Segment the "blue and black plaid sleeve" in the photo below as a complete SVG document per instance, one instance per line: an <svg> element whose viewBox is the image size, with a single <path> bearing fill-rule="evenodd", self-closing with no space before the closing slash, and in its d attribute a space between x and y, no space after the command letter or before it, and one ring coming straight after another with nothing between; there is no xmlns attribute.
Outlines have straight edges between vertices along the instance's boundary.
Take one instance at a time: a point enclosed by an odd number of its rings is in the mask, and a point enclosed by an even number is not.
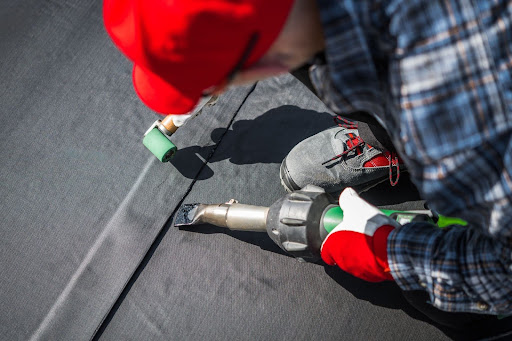
<svg viewBox="0 0 512 341"><path fill-rule="evenodd" d="M512 313L512 0L478 0L340 1L318 0L326 41L327 73L318 72L311 76L320 95L337 113L361 110L372 113L387 129L406 164L414 182L431 207L442 214L459 217L469 222L467 227L453 226L442 229L423 223L410 223L391 233L388 244L389 265L396 281L403 290L427 289L433 305L444 310L495 314Z"/></svg>

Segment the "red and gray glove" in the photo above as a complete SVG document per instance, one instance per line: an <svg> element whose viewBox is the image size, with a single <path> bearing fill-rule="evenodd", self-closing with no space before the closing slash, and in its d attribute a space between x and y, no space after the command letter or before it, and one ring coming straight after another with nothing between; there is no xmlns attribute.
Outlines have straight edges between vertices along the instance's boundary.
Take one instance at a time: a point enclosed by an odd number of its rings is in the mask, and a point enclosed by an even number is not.
<svg viewBox="0 0 512 341"><path fill-rule="evenodd" d="M384 215L381 211L364 200L351 188L346 188L339 197L339 204L343 212L343 221L333 229L324 241L321 248L321 257L328 265L337 265L343 270L355 276L370 282L378 282L386 280L394 280L389 269L387 254L387 240L389 235L396 227L400 226L396 221Z"/></svg>

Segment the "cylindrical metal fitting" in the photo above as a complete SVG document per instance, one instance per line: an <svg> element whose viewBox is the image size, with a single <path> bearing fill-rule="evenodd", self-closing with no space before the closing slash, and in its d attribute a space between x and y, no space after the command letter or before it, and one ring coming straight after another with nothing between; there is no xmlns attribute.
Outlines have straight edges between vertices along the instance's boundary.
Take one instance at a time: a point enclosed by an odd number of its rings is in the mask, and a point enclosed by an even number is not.
<svg viewBox="0 0 512 341"><path fill-rule="evenodd" d="M200 222L205 223L209 223L218 226L226 227L233 230L256 231L266 231L266 221L269 208L265 207L233 203L224 203L226 204L214 205L201 205L200 210L197 214Z"/></svg>

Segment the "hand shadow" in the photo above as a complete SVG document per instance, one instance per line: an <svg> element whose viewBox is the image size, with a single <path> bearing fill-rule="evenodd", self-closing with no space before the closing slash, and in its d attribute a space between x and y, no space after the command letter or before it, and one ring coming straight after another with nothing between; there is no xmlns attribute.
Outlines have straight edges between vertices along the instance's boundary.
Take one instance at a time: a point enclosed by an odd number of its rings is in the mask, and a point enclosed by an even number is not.
<svg viewBox="0 0 512 341"><path fill-rule="evenodd" d="M193 146L179 150L171 161L172 165L184 176L190 179L204 180L213 176L214 172L206 163L212 163L227 160L236 165L263 163L280 163L292 148L301 141L333 125L333 115L326 112L320 112L304 109L291 105L286 105L270 110L252 120L239 120L234 122L231 127L214 129L211 134L212 144L205 146Z"/></svg>
<svg viewBox="0 0 512 341"><path fill-rule="evenodd" d="M230 229L209 224L200 224L192 226L180 226L179 230L196 233L205 234L217 234L219 233L228 235L236 239L259 247L263 250L271 252L290 257L293 257L285 252L270 239L266 232L262 231L248 231L230 230Z"/></svg>
<svg viewBox="0 0 512 341"><path fill-rule="evenodd" d="M336 266L330 266L323 264L326 274L336 281L340 285L358 299L363 300L375 305L396 310L401 310L413 319L425 322L435 327L453 340L472 340L471 336L463 332L455 330L435 322L412 306L403 295L401 290L395 282L389 281L374 283L368 282L351 275L345 272Z"/></svg>

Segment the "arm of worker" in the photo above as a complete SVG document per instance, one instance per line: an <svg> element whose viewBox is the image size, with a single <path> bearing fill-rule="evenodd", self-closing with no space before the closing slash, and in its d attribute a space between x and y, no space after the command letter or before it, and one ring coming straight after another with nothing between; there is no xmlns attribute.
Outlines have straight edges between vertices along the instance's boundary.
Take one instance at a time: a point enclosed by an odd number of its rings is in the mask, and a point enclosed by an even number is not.
<svg viewBox="0 0 512 341"><path fill-rule="evenodd" d="M394 279L403 290L425 290L429 293L431 303L441 310L496 314L510 314L512 310L512 249L510 245L493 238L469 226L452 226L442 229L437 228L431 224L425 223L410 223L390 233L388 240L388 264Z"/></svg>
<svg viewBox="0 0 512 341"><path fill-rule="evenodd" d="M512 309L512 250L510 246L480 232L469 226L452 226L442 229L432 224L423 222L415 222L400 226L393 220L384 215L376 208L360 198L354 190L347 187L340 196L339 203L344 213L344 220L328 236L322 245L321 254L323 260L330 265L335 265L357 277L372 282L395 280L403 290L426 290L429 294L433 305L443 310L498 314L509 314ZM510 219L512 211L505 215ZM504 207L512 207L512 203Z"/></svg>
<svg viewBox="0 0 512 341"><path fill-rule="evenodd" d="M433 209L447 215L460 217L469 222L467 226L451 226L441 229L426 223L411 223L391 232L388 241L388 261L393 278L403 290L426 290L433 305L442 310L509 315L512 311L512 191L510 173L512 166L512 139L505 135L489 143L442 158L422 168L421 177L415 179L418 187ZM485 154L493 158L483 157Z"/></svg>

